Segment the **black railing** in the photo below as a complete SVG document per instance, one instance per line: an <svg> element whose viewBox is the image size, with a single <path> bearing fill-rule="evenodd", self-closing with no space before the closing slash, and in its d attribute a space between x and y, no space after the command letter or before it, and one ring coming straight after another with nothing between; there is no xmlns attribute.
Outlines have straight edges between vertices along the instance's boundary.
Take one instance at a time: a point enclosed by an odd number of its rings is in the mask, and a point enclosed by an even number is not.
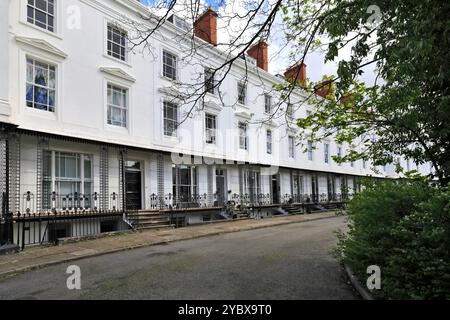
<svg viewBox="0 0 450 320"><path fill-rule="evenodd" d="M38 244L56 244L61 238L83 237L101 234L107 232L125 231L130 230L138 218L137 212L125 212L110 210L96 211L86 210L80 211L58 211L42 213L18 213L11 217L14 227L15 243L23 248L27 245Z"/></svg>
<svg viewBox="0 0 450 320"><path fill-rule="evenodd" d="M55 192L43 196L42 203L42 208L36 208L36 198L34 194L29 191L22 195L21 208L21 212L28 214L35 212L48 212L75 211L90 210L94 211L103 210L120 210L119 196L115 191L109 195L109 208L100 208L100 197L99 193L95 192L91 194L74 193L64 194L59 194Z"/></svg>
<svg viewBox="0 0 450 320"><path fill-rule="evenodd" d="M202 194L186 195L181 196L177 197L170 193L163 196L159 196L155 194L150 195L149 201L150 205L150 209L154 210L163 209L174 209L197 208L202 208L220 206L225 205L219 203L217 194L214 194L209 197L207 193Z"/></svg>
<svg viewBox="0 0 450 320"><path fill-rule="evenodd" d="M298 204L310 203L312 204L339 203L352 198L353 194L330 194L326 193L318 194L295 194L297 195L286 194L282 195L280 201L274 203L271 194L267 193L243 194L234 193L234 194L229 195L228 200L245 207L253 207L275 205ZM162 197L155 194L151 194L149 201L150 205L150 209L154 210L167 209L203 208L214 207L223 207L227 204L223 197L218 197L216 193L209 199L207 194L196 195L185 197L176 198L170 193Z"/></svg>
<svg viewBox="0 0 450 320"><path fill-rule="evenodd" d="M326 193L320 194L300 194L294 195L288 194L284 194L282 198L282 204L292 204L313 203L317 204L326 203L331 203L335 202L338 203L343 202L352 198L353 198L353 194L347 193L348 194Z"/></svg>

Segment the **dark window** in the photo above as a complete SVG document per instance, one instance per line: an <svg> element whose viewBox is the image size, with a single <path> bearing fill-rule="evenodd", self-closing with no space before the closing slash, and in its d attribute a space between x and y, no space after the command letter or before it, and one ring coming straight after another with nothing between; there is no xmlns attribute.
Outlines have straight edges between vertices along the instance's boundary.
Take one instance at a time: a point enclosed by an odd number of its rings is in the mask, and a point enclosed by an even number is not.
<svg viewBox="0 0 450 320"><path fill-rule="evenodd" d="M204 73L205 83L205 88L206 92L208 92L212 94L215 94L215 80L214 73L213 71L209 69L205 69Z"/></svg>
<svg viewBox="0 0 450 320"><path fill-rule="evenodd" d="M111 220L100 221L100 232L103 233L117 231L117 221Z"/></svg>
<svg viewBox="0 0 450 320"><path fill-rule="evenodd" d="M240 149L248 150L248 145L247 128L247 124L243 122L239 122L238 126L239 132L239 145Z"/></svg>
<svg viewBox="0 0 450 320"><path fill-rule="evenodd" d="M242 82L238 82L238 101L239 103L244 105L246 104L246 100L247 86L246 84Z"/></svg>
<svg viewBox="0 0 450 320"><path fill-rule="evenodd" d="M178 107L176 104L169 102L165 101L164 104L164 135L169 136L175 136L177 135L178 115Z"/></svg>
<svg viewBox="0 0 450 320"><path fill-rule="evenodd" d="M215 144L216 142L216 115L206 114L205 117L206 143L211 144Z"/></svg>
<svg viewBox="0 0 450 320"><path fill-rule="evenodd" d="M27 21L37 26L52 32L54 31L54 0L28 0L27 9Z"/></svg>
<svg viewBox="0 0 450 320"><path fill-rule="evenodd" d="M272 98L271 96L266 94L265 97L265 111L266 113L270 113L272 108Z"/></svg>
<svg viewBox="0 0 450 320"><path fill-rule="evenodd" d="M272 154L272 132L271 130L267 130L266 133L266 138L267 152L268 154Z"/></svg>
<svg viewBox="0 0 450 320"><path fill-rule="evenodd" d="M70 224L68 223L49 223L48 230L48 236L49 242L55 242L57 239L62 238L70 237L71 236L71 232Z"/></svg>
<svg viewBox="0 0 450 320"><path fill-rule="evenodd" d="M177 57L174 55L166 51L163 51L163 76L173 80L177 80Z"/></svg>
<svg viewBox="0 0 450 320"><path fill-rule="evenodd" d="M108 24L108 30L107 51L108 55L121 60L124 61L126 60L126 43L127 33L117 27Z"/></svg>
<svg viewBox="0 0 450 320"><path fill-rule="evenodd" d="M288 136L288 142L289 152L289 156L290 158L294 158L295 152L295 146L294 137L292 136Z"/></svg>

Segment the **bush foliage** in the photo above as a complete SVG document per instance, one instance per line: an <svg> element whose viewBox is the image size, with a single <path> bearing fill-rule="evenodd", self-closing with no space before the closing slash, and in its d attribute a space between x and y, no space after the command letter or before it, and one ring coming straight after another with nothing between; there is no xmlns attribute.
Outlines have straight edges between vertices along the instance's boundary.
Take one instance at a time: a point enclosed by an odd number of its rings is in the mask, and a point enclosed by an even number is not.
<svg viewBox="0 0 450 320"><path fill-rule="evenodd" d="M376 297L386 299L450 299L450 190L446 188L437 188L420 181L386 181L368 183L363 191L356 196L348 205L349 219L349 233L340 233L337 251L341 259L350 265L363 284L368 276L366 272L368 265L378 265L381 270L381 289L371 291Z"/></svg>

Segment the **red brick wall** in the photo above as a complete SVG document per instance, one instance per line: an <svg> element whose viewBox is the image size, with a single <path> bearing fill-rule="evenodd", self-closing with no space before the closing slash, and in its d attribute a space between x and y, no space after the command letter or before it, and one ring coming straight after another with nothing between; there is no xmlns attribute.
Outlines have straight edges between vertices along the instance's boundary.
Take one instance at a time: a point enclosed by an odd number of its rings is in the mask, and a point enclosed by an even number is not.
<svg viewBox="0 0 450 320"><path fill-rule="evenodd" d="M247 52L248 55L253 58L257 60L257 66L262 69L266 71L268 71L268 46L266 42L264 41L260 41L249 49Z"/></svg>
<svg viewBox="0 0 450 320"><path fill-rule="evenodd" d="M194 34L198 37L216 46L217 44L217 13L210 7L194 24Z"/></svg>
<svg viewBox="0 0 450 320"><path fill-rule="evenodd" d="M302 63L303 64L296 65L288 69L284 74L285 78L289 80L293 80L296 79L299 84L303 86L306 86L306 64Z"/></svg>

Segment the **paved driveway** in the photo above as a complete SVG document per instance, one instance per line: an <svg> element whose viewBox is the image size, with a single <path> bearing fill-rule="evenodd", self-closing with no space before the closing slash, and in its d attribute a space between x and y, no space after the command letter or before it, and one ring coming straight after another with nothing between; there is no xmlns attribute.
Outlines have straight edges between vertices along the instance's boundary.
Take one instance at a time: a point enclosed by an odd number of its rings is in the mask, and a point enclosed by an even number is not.
<svg viewBox="0 0 450 320"><path fill-rule="evenodd" d="M338 263L330 256L329 252L336 242L333 230L345 227L345 217L336 217L326 219L227 234L171 243L116 253L43 268L0 281L0 299L172 299L353 299L357 298L345 281ZM81 290L68 290L66 284L67 277L66 270L70 264L77 264L81 270Z"/></svg>

